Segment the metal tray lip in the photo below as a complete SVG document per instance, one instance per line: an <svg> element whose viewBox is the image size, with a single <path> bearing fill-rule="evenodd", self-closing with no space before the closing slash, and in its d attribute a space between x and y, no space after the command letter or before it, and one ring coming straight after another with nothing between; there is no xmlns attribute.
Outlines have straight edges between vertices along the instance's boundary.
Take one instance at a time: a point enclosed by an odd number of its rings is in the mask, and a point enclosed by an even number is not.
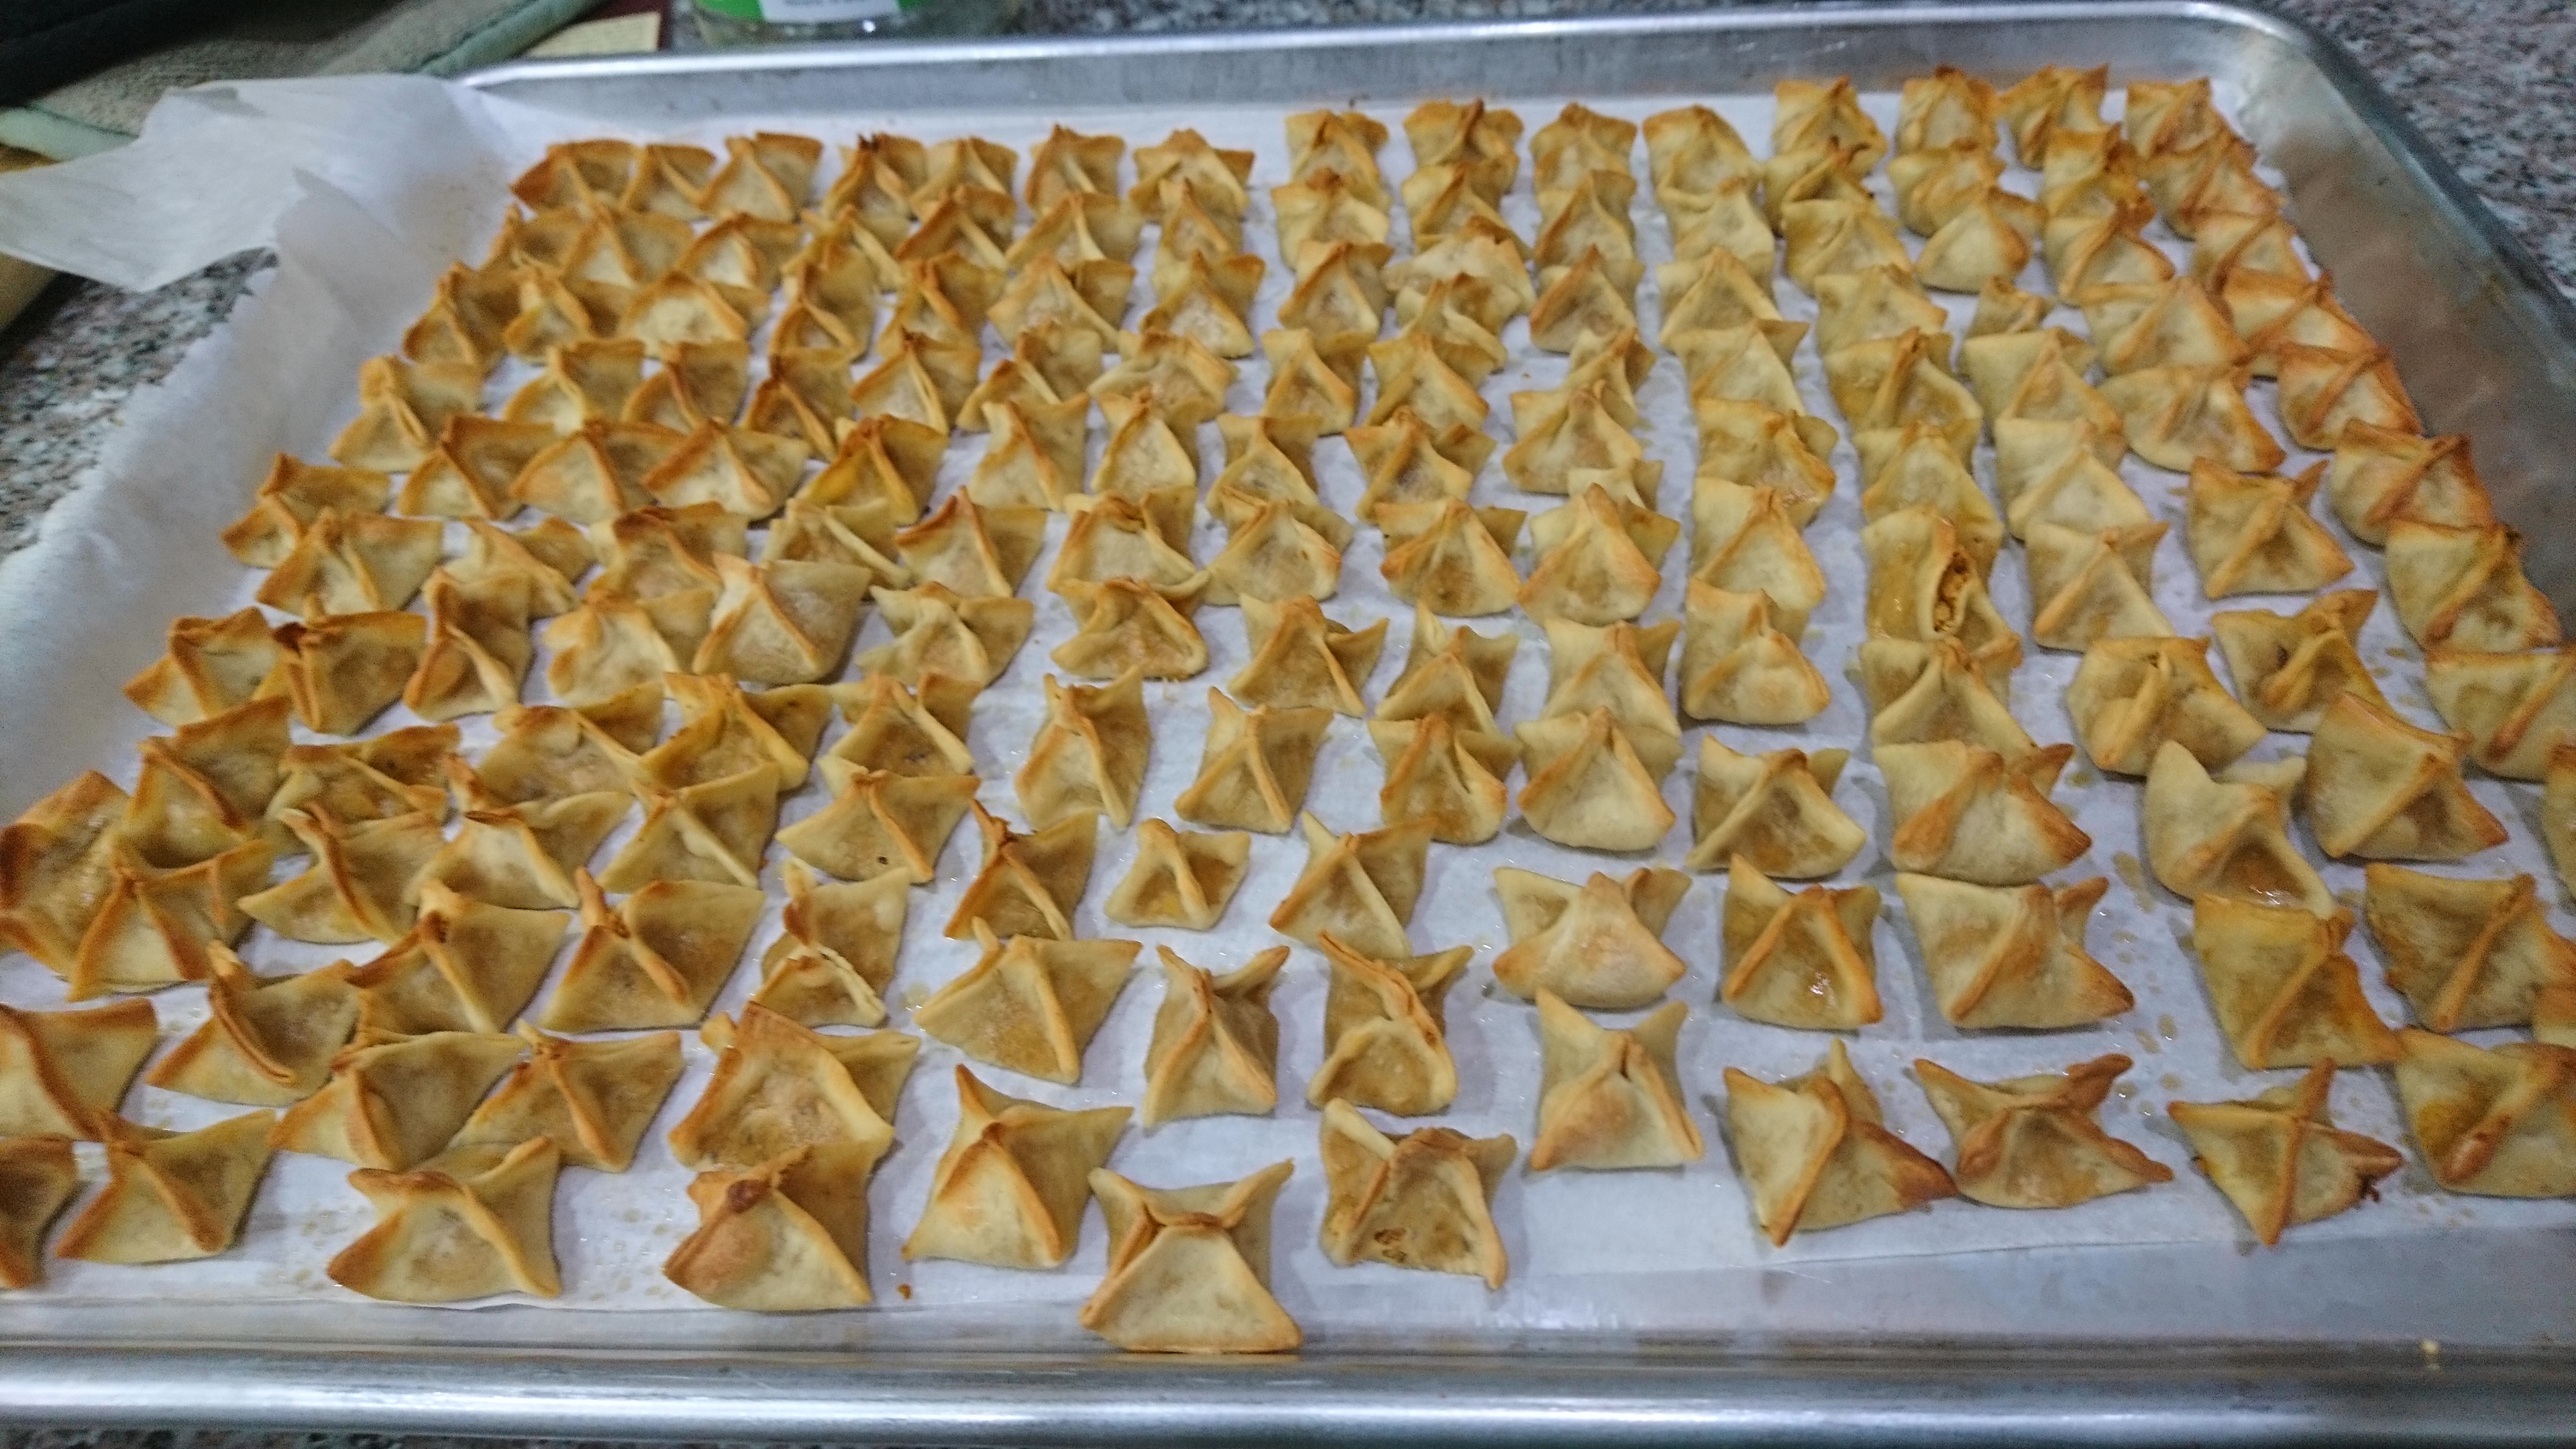
<svg viewBox="0 0 2576 1449"><path fill-rule="evenodd" d="M868 70L882 66L1001 63L1051 57L1133 55L1180 57L1255 49L1317 51L1357 45L1392 46L1525 39L1793 30L1821 25L1949 28L2034 20L2152 19L2254 31L2290 47L2317 68L2418 179L2465 224L2509 277L2524 319L2548 335L2561 354L2576 357L2576 301L2560 288L2534 252L2465 180L2346 48L2305 20L2231 0L1980 0L1959 5L1910 0L1800 0L1792 4L1674 13L1167 31L1122 35L1009 36L982 39L893 40L508 62L460 75L459 84L505 94L514 84L598 76L745 74L794 68Z"/></svg>

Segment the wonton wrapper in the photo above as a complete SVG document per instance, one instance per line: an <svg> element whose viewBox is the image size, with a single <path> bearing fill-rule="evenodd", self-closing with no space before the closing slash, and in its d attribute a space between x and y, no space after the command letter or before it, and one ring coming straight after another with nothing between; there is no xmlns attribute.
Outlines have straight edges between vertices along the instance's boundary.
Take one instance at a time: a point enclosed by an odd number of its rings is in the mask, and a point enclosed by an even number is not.
<svg viewBox="0 0 2576 1449"><path fill-rule="evenodd" d="M274 851L265 841L251 840L198 863L176 868L156 868L136 859L129 841L109 850L107 891L83 935L67 972L68 998L77 1001L112 991L151 991L178 981L203 979L209 973L208 946L237 940L251 921L235 904L268 878Z"/></svg>
<svg viewBox="0 0 2576 1449"><path fill-rule="evenodd" d="M1082 1053L1125 984L1140 943L1114 940L1050 940L1019 935L1004 943L981 920L973 923L981 955L976 963L914 1008L914 1022L924 1033L954 1046L970 1057L1048 1080L1071 1085L1080 1078Z"/></svg>
<svg viewBox="0 0 2576 1449"><path fill-rule="evenodd" d="M1869 584L1865 618L1870 634L1929 644L1949 638L1969 652L1983 674L2007 676L2021 654L2020 638L1995 606L1975 562L1948 521L1928 507L1916 506L1884 515L1863 527L1860 540L1869 561Z"/></svg>
<svg viewBox="0 0 2576 1449"><path fill-rule="evenodd" d="M1738 1171L1748 1189L1759 1226L1775 1247L1784 1245L1793 1232L1822 1230L1910 1210L1936 1200L1956 1196L1959 1189L1940 1165L1885 1128L1877 1098L1852 1067L1842 1041L1836 1039L1815 1071L1774 1084L1729 1067L1726 1071L1728 1124Z"/></svg>
<svg viewBox="0 0 2576 1449"><path fill-rule="evenodd" d="M978 687L943 675L926 676L918 693L887 676L873 675L838 690L842 709L852 726L821 760L823 777L836 791L858 770L912 776L973 773L976 761L962 740ZM782 760L782 773L801 779L801 772L786 771Z"/></svg>
<svg viewBox="0 0 2576 1449"><path fill-rule="evenodd" d="M359 1022L360 999L350 982L351 968L343 962L298 975L257 978L228 949L209 949L208 1020L159 1060L146 1078L149 1085L212 1100L266 1106L286 1106L319 1090L329 1075L331 1063Z"/></svg>
<svg viewBox="0 0 2576 1449"><path fill-rule="evenodd" d="M1499 1289L1508 1272L1508 1258L1490 1209L1491 1199L1518 1148L1508 1134L1474 1140L1445 1127L1420 1128L1400 1140L1390 1139L1361 1117L1351 1104L1337 1099L1324 1105L1320 1148L1329 1191L1320 1244L1327 1257L1341 1267L1364 1261L1482 1278L1489 1289Z"/></svg>
<svg viewBox="0 0 2576 1449"><path fill-rule="evenodd" d="M2373 862L2367 869L2363 912L2387 966L2387 982L2406 996L2416 1015L2428 1028L2445 1033L2532 1023L2544 995L2576 987L2576 946L2554 932L2540 905L2532 876L2518 875L2508 879L2455 879Z"/></svg>
<svg viewBox="0 0 2576 1449"><path fill-rule="evenodd" d="M1928 643L1885 637L1864 638L1855 658L1857 680L1872 711L1870 734L1874 745L1956 740L1993 751L2011 762L2020 762L2038 747L2005 706L2002 692L2009 687L2009 668L1985 667L1956 639L1937 637Z"/></svg>
<svg viewBox="0 0 2576 1449"><path fill-rule="evenodd" d="M2168 525L2156 522L2088 533L2044 523L2033 524L2027 532L2029 574L2034 604L2031 639L2048 649L2083 650L2104 639L2171 636L2174 628L2153 601L2153 554Z"/></svg>
<svg viewBox="0 0 2576 1449"><path fill-rule="evenodd" d="M1742 855L1730 859L1728 888L1722 915L1723 977L1718 997L1748 1019L1813 1029L1850 1029L1880 1020L1883 1008L1876 989L1873 932L1881 898L1874 889L1811 887L1793 896L1770 881Z"/></svg>
<svg viewBox="0 0 2576 1449"><path fill-rule="evenodd" d="M1433 839L1455 844L1481 843L1500 831L1510 800L1504 783L1522 748L1506 735L1454 725L1448 714L1434 712L1409 720L1372 719L1368 728L1386 769L1379 796L1383 818L1390 824L1423 823L1431 827Z"/></svg>
<svg viewBox="0 0 2576 1449"><path fill-rule="evenodd" d="M2084 938L2089 917L2109 886L2102 876L2053 889L2041 883L2014 888L1986 887L1902 872L1895 877L1945 1020L1964 1028L2060 1029L2085 1025L2131 1009L2135 1000L2124 985L2088 953Z"/></svg>
<svg viewBox="0 0 2576 1449"><path fill-rule="evenodd" d="M467 799L457 836L438 847L419 875L424 901L433 884L493 906L519 910L577 907L580 897L573 876L591 859L601 841L618 826L632 806L632 796L619 790L599 790L505 806L488 799Z"/></svg>
<svg viewBox="0 0 2576 1449"><path fill-rule="evenodd" d="M1050 659L1066 671L1082 678L1112 680L1133 671L1154 679L1186 679L1204 671L1209 660L1205 639L1192 620L1206 584L1201 579L1175 597L1133 578L1113 578L1096 585L1069 585L1067 596L1081 622L1075 634L1049 654Z"/></svg>
<svg viewBox="0 0 2576 1449"><path fill-rule="evenodd" d="M79 1171L69 1139L56 1134L0 1138L0 1288L23 1289L38 1286L42 1277L41 1256L44 1236L51 1223L79 1192Z"/></svg>
<svg viewBox="0 0 2576 1449"><path fill-rule="evenodd" d="M447 1144L486 1093L524 1054L524 1043L509 1034L438 1032L420 1036L356 1043L335 1057L330 1078L320 1091L287 1109L268 1136L272 1147L336 1158L360 1166L399 1172L425 1161Z"/></svg>
<svg viewBox="0 0 2576 1449"><path fill-rule="evenodd" d="M275 568L293 554L311 524L323 513L370 514L383 512L393 491L390 478L371 470L309 464L281 452L256 491L250 509L221 533L226 547L240 562L255 568ZM491 423L468 416L458 421ZM406 507L405 512L423 511Z"/></svg>
<svg viewBox="0 0 2576 1449"><path fill-rule="evenodd" d="M1999 887L2031 883L2083 856L2092 840L2046 795L2073 749L2065 744L2040 748L2011 763L1993 751L1953 741L1882 746L1877 750L1894 822L1888 853L1899 869Z"/></svg>
<svg viewBox="0 0 2576 1449"><path fill-rule="evenodd" d="M2358 967L2341 949L2353 923L2349 910L2322 917L2296 906L2263 905L2212 894L2195 901L2192 943L2219 1023L2241 1063L2256 1070L2330 1062L2347 1066L2380 1064L2395 1059L2398 1043L2361 993Z"/></svg>
<svg viewBox="0 0 2576 1449"><path fill-rule="evenodd" d="M1951 346L1948 334L1909 329L1898 336L1849 345L1826 356L1826 378L1830 392L1856 432L1919 423L1937 428L1960 456L1968 456L1985 425L1984 412L1974 393L1945 369Z"/></svg>
<svg viewBox="0 0 2576 1449"><path fill-rule="evenodd" d="M2172 1180L2172 1172L2130 1144L2107 1135L2093 1117L2115 1080L2133 1064L2128 1057L2113 1054L2068 1068L2063 1074L2045 1074L1992 1083L1970 1081L1924 1059L1914 1064L1927 1096L1951 1133L1959 1155L1954 1177L1961 1195L1990 1206L2013 1208L2070 1207L2094 1198Z"/></svg>
<svg viewBox="0 0 2576 1449"><path fill-rule="evenodd" d="M1651 603L1662 578L1658 562L1681 532L1679 523L1642 506L1615 501L1608 489L1595 483L1570 504L1540 515L1533 523L1533 545L1540 551L1518 594L1523 613L1541 621L1562 619L1602 626L1640 616Z"/></svg>
<svg viewBox="0 0 2576 1449"><path fill-rule="evenodd" d="M1625 1031L1600 1028L1543 987L1535 998L1544 1065L1537 1128L1528 1163L1533 1173L1559 1167L1595 1170L1675 1167L1704 1157L1705 1145L1683 1102L1674 1056L1675 1041L1688 1008L1671 1001Z"/></svg>
<svg viewBox="0 0 2576 1449"><path fill-rule="evenodd" d="M613 909L586 870L578 875L584 933L537 1023L549 1031L567 1032L686 1026L696 1024L734 971L766 899L756 887L704 881L657 880L642 886Z"/></svg>
<svg viewBox="0 0 2576 1449"><path fill-rule="evenodd" d="M1101 1168L1090 1174L1091 1189L1101 1202L1111 1241L1107 1274L1078 1315L1083 1325L1128 1352L1263 1353L1290 1351L1302 1343L1302 1333L1269 1293L1270 1217L1276 1195L1293 1168L1284 1160L1236 1182L1177 1189L1148 1189Z"/></svg>
<svg viewBox="0 0 2576 1449"><path fill-rule="evenodd" d="M2456 1039L2410 1028L2399 1031L2395 1076L2398 1093L2427 1165L2437 1183L2454 1192L2506 1197L2559 1197L2576 1191L2576 1054L2576 1050L2535 1042L2512 1042L2487 1050Z"/></svg>
<svg viewBox="0 0 2576 1449"><path fill-rule="evenodd" d="M182 617L169 626L164 654L125 684L123 693L140 708L163 724L177 726L208 719L285 687L280 673L284 653L260 610L248 607L223 618Z"/></svg>
<svg viewBox="0 0 2576 1449"><path fill-rule="evenodd" d="M1848 756L1844 750L1820 750L1811 755L1791 748L1756 757L1738 754L1711 735L1701 739L1693 812L1695 843L1684 864L1691 870L1714 870L1741 854L1763 875L1806 880L1831 875L1850 862L1867 842L1867 833L1832 801L1830 794Z"/></svg>
<svg viewBox="0 0 2576 1449"><path fill-rule="evenodd" d="M1677 819L1663 800L1657 780L1610 709L1598 706L1585 713L1558 716L1517 727L1528 756L1529 774L1518 801L1524 820L1539 834L1558 843L1588 849L1624 851L1651 849Z"/></svg>
<svg viewBox="0 0 2576 1449"><path fill-rule="evenodd" d="M2088 649L2064 697L2087 757L2106 772L2145 776L2157 751L2168 740L2183 744L2206 769L2224 769L2264 738L2264 725L2225 691L2206 662L2207 641L2175 638L2104 639Z"/></svg>
<svg viewBox="0 0 2576 1449"><path fill-rule="evenodd" d="M2387 709L2346 693L2325 708L2311 745L2303 794L2308 822L2321 848L2330 856L2384 859L2456 859L2505 842L2508 831L2466 788L2461 767L2469 745L2464 737L2416 729Z"/></svg>
<svg viewBox="0 0 2576 1449"><path fill-rule="evenodd" d="M1289 955L1287 947L1273 947L1254 956L1246 965L1221 978L1193 965L1166 948L1157 948L1165 976L1165 992L1147 1050L1141 1122L1147 1129L1178 1118L1226 1114L1266 1116L1275 1108L1278 1024L1269 1006L1269 996Z"/></svg>
<svg viewBox="0 0 2576 1449"><path fill-rule="evenodd" d="M824 1035L755 1004L747 1004L738 1022L719 1017L705 1031L706 1042L720 1051L715 1070L698 1100L668 1135L674 1157L693 1168L750 1168L801 1146L851 1145L879 1155L891 1147L896 1103L919 1050L919 1039L891 1030L858 1035Z"/></svg>
<svg viewBox="0 0 2576 1449"><path fill-rule="evenodd" d="M150 1002L137 1000L81 1011L28 1012L0 1005L0 1136L55 1135L87 1141L103 1141L129 1084L157 1043L157 1017Z"/></svg>
<svg viewBox="0 0 2576 1449"><path fill-rule="evenodd" d="M984 863L969 883L943 934L950 939L968 939L978 927L998 936L1028 936L1061 941L1075 937L1071 916L1088 887L1097 837L1097 817L1088 812L1073 812L1027 836L971 803L984 842Z"/></svg>
<svg viewBox="0 0 2576 1449"><path fill-rule="evenodd" d="M626 893L656 882L713 882L755 887L769 841L775 830L781 785L775 765L753 764L732 775L668 789L648 779L639 779L635 790L646 806L643 824L600 875L603 887Z"/></svg>
<svg viewBox="0 0 2576 1449"><path fill-rule="evenodd" d="M1662 932L1690 882L1684 872L1643 866L1622 880L1596 871L1581 885L1506 866L1493 873L1512 943L1492 964L1498 982L1527 1000L1545 991L1574 1006L1622 1011L1650 1004L1685 973L1685 963L1661 941Z"/></svg>
<svg viewBox="0 0 2576 1449"><path fill-rule="evenodd" d="M552 1248L552 1200L562 1157L551 1139L539 1136L505 1151L477 1147L416 1171L361 1170L350 1179L380 1213L377 1224L333 1258L325 1271L334 1281L372 1298L395 1302L444 1303L518 1292L552 1298L561 1292Z"/></svg>
<svg viewBox="0 0 2576 1449"><path fill-rule="evenodd" d="M1302 505L1283 499L1255 501L1231 489L1218 492L1213 503L1230 528L1228 543L1208 564L1204 602L1220 605L1238 604L1249 598L1277 603L1301 597L1324 598L1337 592L1342 551L1300 515ZM1244 511L1229 511L1229 499L1249 504Z"/></svg>
<svg viewBox="0 0 2576 1449"><path fill-rule="evenodd" d="M501 1151L541 1135L555 1142L567 1164L621 1173L631 1164L635 1147L683 1071L678 1034L666 1031L643 1037L588 1041L551 1037L522 1027L530 1052L457 1132L448 1149L483 1147Z"/></svg>
<svg viewBox="0 0 2576 1449"><path fill-rule="evenodd" d="M700 1298L723 1307L766 1312L819 1311L868 1306L873 1300L866 1277L867 1183L882 1152L845 1144L801 1146L748 1170L703 1172L690 1184L690 1197L701 1213L700 1225L663 1263L664 1276Z"/></svg>
<svg viewBox="0 0 2576 1449"><path fill-rule="evenodd" d="M407 472L429 458L449 418L473 411L479 401L485 368L471 363L415 362L393 357L376 357L362 363L358 374L359 412L334 439L328 450L333 458L346 466L380 472Z"/></svg>
<svg viewBox="0 0 2576 1449"><path fill-rule="evenodd" d="M2285 1227L2333 1216L2375 1195L2374 1183L2404 1167L2404 1156L2383 1142L2334 1128L2326 1110L2335 1067L2319 1062L2297 1084L2269 1089L2253 1100L2215 1103L2173 1102L2166 1109L2193 1148L2196 1164L2229 1199L2265 1246L2276 1245Z"/></svg>
<svg viewBox="0 0 2576 1449"><path fill-rule="evenodd" d="M2512 779L2543 779L2551 756L2559 747L2576 742L2576 650L2563 648L2548 652L2488 654L2434 648L2426 653L2426 690L2443 719L2471 739L2470 757L2489 773Z"/></svg>
<svg viewBox="0 0 2576 1449"><path fill-rule="evenodd" d="M938 1163L924 1213L902 1246L904 1259L946 1258L1004 1267L1045 1268L1060 1266L1075 1250L1082 1216L1092 1194L1090 1175L1109 1157L1131 1114L1127 1107L1065 1111L993 1091L962 1066L955 1069L960 1104L957 1130Z"/></svg>
<svg viewBox="0 0 2576 1449"><path fill-rule="evenodd" d="M2270 729L2312 733L2329 705L2347 690L2377 707L2386 704L2370 672L2357 655L2358 638L2377 596L2369 590L2347 590L2322 595L2293 617L2261 611L2226 611L2211 615L2211 626L2248 712Z"/></svg>
<svg viewBox="0 0 2576 1449"><path fill-rule="evenodd" d="M1997 481L2007 525L2017 537L2027 538L2036 526L2054 525L2085 532L2129 528L2151 523L2155 516L2116 471L2116 466L2126 447L2122 430L2063 420L2004 418L1995 425Z"/></svg>
<svg viewBox="0 0 2576 1449"><path fill-rule="evenodd" d="M269 1136L275 1114L257 1110L189 1132L171 1132L109 1119L105 1136L108 1183L64 1229L54 1249L56 1257L109 1263L140 1264L203 1259L223 1252L234 1244L272 1153Z"/></svg>
<svg viewBox="0 0 2576 1449"><path fill-rule="evenodd" d="M0 831L0 944L24 951L58 974L68 976L74 969L82 938L115 888L121 822L129 807L129 797L104 775L90 770L29 807L17 820Z"/></svg>
<svg viewBox="0 0 2576 1449"><path fill-rule="evenodd" d="M931 880L938 857L981 783L974 776L946 775L903 776L855 768L828 807L779 831L779 843L800 860L847 880L867 879L890 869L901 869L914 884Z"/></svg>
<svg viewBox="0 0 2576 1449"><path fill-rule="evenodd" d="M1265 705L1245 713L1220 691L1208 691L1212 718L1197 779L1175 799L1176 814L1194 823L1279 834L1287 830L1302 806L1316 753L1333 714L1328 710L1312 708L1273 709Z"/></svg>
<svg viewBox="0 0 2576 1449"><path fill-rule="evenodd" d="M2562 641L2560 622L2551 601L2528 580L2521 563L2522 536L2505 526L2459 527L2400 519L2389 526L2386 543L2387 578L2391 600L2411 636L2424 646L2500 652L2554 646Z"/></svg>

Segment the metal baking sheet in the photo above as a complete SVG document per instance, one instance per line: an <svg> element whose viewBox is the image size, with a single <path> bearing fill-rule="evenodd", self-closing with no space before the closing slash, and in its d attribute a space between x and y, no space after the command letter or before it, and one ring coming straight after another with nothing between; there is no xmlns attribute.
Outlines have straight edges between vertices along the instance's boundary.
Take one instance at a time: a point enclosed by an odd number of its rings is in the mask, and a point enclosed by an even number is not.
<svg viewBox="0 0 2576 1449"><path fill-rule="evenodd" d="M1353 1336L1289 1365L1167 1365L1102 1357L1065 1324L1004 1310L944 1317L935 1347L888 1314L789 1321L692 1314L588 1322L515 1309L456 1315L345 1304L188 1311L184 1329L155 1309L67 1310L32 1300L1 1315L0 1411L57 1417L368 1424L487 1432L841 1435L908 1440L1232 1438L1258 1427L1598 1439L1611 1430L1821 1430L1842 1414L1883 1432L2067 1433L2157 1422L2159 1437L2413 1430L2508 1432L2524 1422L2491 1411L2570 1324L2566 1235L2488 1233L2460 1241L2300 1243L2263 1255L2203 1244L1765 1266L1738 1274L1752 1338L1667 1344L1608 1329ZM2535 524L2548 438L2564 423L2576 330L2535 269L2336 55L2276 21L2218 7L2164 6L1840 11L1069 44L1038 42L518 66L476 78L499 95L609 123L652 127L741 113L917 112L924 132L970 129L978 108L1349 101L1386 111L1432 94L1690 98L1763 91L1781 75L1842 73L1875 90L1944 61L2006 78L2048 61L2111 60L2120 78L2209 74L2245 98L2240 122L2286 180L2303 227L2360 318L2394 348L2431 428L2472 433L2506 516ZM2208 1344L2295 1337L2317 1348L2287 1360ZM2533 575L2564 600L2570 568L2535 537ZM1928 1326L1952 1342L1890 1341L1887 1325Z"/></svg>

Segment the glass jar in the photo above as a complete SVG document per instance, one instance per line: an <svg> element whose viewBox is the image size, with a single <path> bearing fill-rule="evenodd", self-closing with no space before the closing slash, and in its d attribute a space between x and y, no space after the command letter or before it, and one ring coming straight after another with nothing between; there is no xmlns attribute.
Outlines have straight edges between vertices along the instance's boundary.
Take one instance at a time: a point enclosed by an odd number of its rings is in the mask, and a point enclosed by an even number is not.
<svg viewBox="0 0 2576 1449"><path fill-rule="evenodd" d="M709 45L793 43L887 37L948 37L997 34L1012 27L1019 0L677 0L691 12L699 33Z"/></svg>

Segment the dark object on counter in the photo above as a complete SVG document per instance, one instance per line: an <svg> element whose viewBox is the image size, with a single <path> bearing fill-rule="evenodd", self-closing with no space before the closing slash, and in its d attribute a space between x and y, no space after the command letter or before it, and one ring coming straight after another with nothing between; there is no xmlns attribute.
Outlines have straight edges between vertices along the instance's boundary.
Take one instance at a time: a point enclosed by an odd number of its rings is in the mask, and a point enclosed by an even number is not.
<svg viewBox="0 0 2576 1449"><path fill-rule="evenodd" d="M15 104L126 57L177 40L239 10L241 0L0 0L0 104Z"/></svg>

